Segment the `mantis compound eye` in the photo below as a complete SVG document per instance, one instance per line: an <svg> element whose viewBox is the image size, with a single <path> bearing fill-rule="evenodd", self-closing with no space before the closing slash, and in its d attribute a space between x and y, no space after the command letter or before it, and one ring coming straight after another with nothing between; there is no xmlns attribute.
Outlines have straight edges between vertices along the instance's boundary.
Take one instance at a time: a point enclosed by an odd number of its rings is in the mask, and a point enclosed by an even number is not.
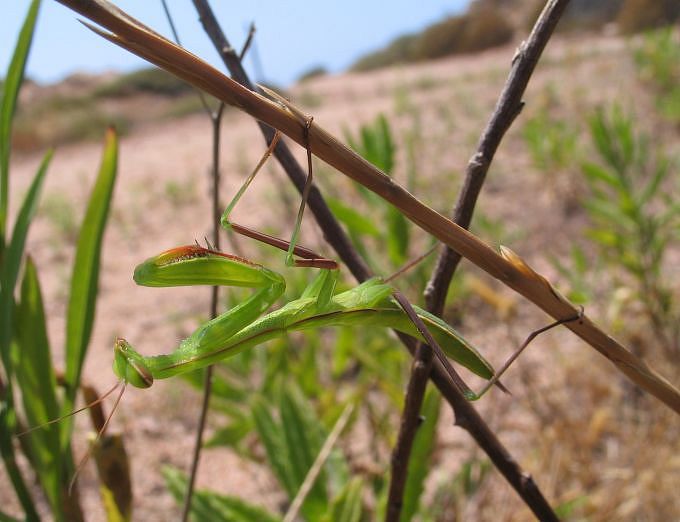
<svg viewBox="0 0 680 522"><path fill-rule="evenodd" d="M125 382L139 388L148 388L152 385L154 380L150 371L144 362L142 356L134 350L128 342L124 339L118 338L114 345L114 363L113 367L115 375Z"/></svg>

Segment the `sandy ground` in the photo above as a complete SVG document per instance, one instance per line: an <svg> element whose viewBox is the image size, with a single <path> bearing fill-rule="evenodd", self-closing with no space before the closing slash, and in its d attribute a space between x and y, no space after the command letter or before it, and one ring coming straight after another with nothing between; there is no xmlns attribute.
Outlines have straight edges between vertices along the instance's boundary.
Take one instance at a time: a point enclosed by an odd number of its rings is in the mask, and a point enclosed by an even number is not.
<svg viewBox="0 0 680 522"><path fill-rule="evenodd" d="M135 286L130 276L136 263L167 248L210 236L208 192L209 188L210 121L202 114L137 130L121 140L119 171L112 213L103 251L97 318L83 375L102 391L115 382L111 369L112 341L118 335L128 338L145 354L168 352L207 312L209 291L202 289L150 289ZM482 54L362 74L346 74L316 79L292 89L291 96L314 114L315 122L342 136L343 129L356 129L383 111L389 116L398 134L412 125L405 103L418 111L424 139L415 194L443 212L451 207L455 187L437 190L451 172L462 171L504 81L515 48L507 47ZM112 426L125 433L128 452L134 457L135 520L171 520L178 512L159 475L161 465L188 466L199 405L199 396L177 382L159 382L148 390L129 390ZM511 245L551 278L557 276L548 258L566 251L570 239L583 226L583 216L564 221L566 211L556 203L554 192L537 190L544 182L530 165L519 130L515 127L508 135L491 170L489 181L479 205L488 217L504 222L506 235L517 238ZM560 40L552 43L532 82L527 95L529 116L555 90L559 99L558 112L569 114L615 98L625 103L635 98L637 86L624 41L604 38L596 41ZM61 367L65 312L73 248L48 212L42 212L32 228L27 249L39 267L56 367ZM98 165L100 144L77 144L58 148L49 171L42 199L65 198L79 220ZM264 469L245 463L226 450L209 450L200 470L199 485L276 505L275 482ZM229 110L224 119L221 169L227 179L222 194L225 202L264 150L256 125L245 116ZM283 178L277 167L256 184L238 209L240 220L259 227L291 223L293 214L283 217L275 212L288 212L278 204L258 205L259 198L270 198L281 188ZM13 212L41 158L34 156L12 159ZM93 465L88 465L79 478L88 520L103 520ZM504 440L510 447L521 446L522 418L511 418L485 404L494 425L505 426ZM603 369L603 378L614 374L610 367L566 334L554 334L551 341L584 354L588 363ZM470 320L471 337L483 346L496 346L509 337L505 324L476 333ZM459 431L450 427L452 414L445 412L441 439L455 450L461 448ZM336 173L320 181L336 197L346 184ZM527 325L540 326L544 320L527 305L519 310ZM534 368L542 361L539 350L527 355L526 368ZM281 267L282 256L276 252L261 263ZM526 333L520 321L511 338L514 346ZM309 228L303 242L315 244L318 236ZM4 506L13 501L4 487L0 499ZM76 434L76 453L84 451L84 440ZM79 431L89 430L86 418L78 419ZM515 508L514 494L508 487L507 498ZM405 180L403 160L396 177ZM542 477L550 495L551 477ZM507 512L504 520L524 519ZM505 397L498 406L512 404ZM637 104L650 103L644 97Z"/></svg>

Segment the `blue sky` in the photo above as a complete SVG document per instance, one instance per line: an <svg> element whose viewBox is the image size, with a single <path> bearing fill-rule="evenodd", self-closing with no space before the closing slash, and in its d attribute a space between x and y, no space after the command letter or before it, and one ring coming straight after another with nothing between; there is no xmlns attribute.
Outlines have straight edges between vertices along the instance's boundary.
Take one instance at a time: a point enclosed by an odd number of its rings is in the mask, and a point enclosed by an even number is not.
<svg viewBox="0 0 680 522"><path fill-rule="evenodd" d="M323 1L268 1L232 2L213 0L211 4L232 44L239 47L243 41L251 20L257 25L256 50L264 77L254 74L259 82L264 80L284 86L292 82L301 74L317 65L324 65L332 72L340 72L363 54L381 47L398 35L419 30L444 16L460 13L469 0L432 0L417 2L402 0L383 2L367 0ZM28 76L42 83L55 82L76 71L96 73L114 69L128 71L144 66L144 62L98 37L77 22L77 15L53 0L43 0L37 30L28 65ZM213 63L217 63L217 55L201 29L192 2L188 0L167 0L184 46ZM3 1L0 23L0 75L4 75L22 21L29 4L28 0ZM118 0L117 5L159 32L168 35L169 29L159 0ZM255 73L252 57L244 63L251 73Z"/></svg>

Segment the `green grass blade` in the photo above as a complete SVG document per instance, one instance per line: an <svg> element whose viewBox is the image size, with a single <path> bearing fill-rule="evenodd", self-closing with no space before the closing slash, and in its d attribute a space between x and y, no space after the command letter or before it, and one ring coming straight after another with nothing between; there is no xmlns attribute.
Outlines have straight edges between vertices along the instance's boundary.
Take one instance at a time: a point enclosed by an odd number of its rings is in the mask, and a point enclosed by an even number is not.
<svg viewBox="0 0 680 522"><path fill-rule="evenodd" d="M332 197L325 198L329 206L335 217L345 225L350 233L357 235L375 237L379 237L381 232L371 219L366 217L351 206L346 204L342 200Z"/></svg>
<svg viewBox="0 0 680 522"><path fill-rule="evenodd" d="M324 518L324 522L361 522L364 512L362 501L362 492L364 485L363 480L359 477L355 477L348 482L337 497L333 500L330 511Z"/></svg>
<svg viewBox="0 0 680 522"><path fill-rule="evenodd" d="M9 246L3 261L1 277L0 310L0 352L8 380L13 375L11 358L9 352L12 335L12 316L14 305L14 290L23 256L26 239L30 225L37 209L39 198L45 175L52 156L51 151L46 154L26 195L16 221Z"/></svg>
<svg viewBox="0 0 680 522"><path fill-rule="evenodd" d="M412 520L417 510L428 473L431 468L431 456L435 446L436 429L439 416L441 401L441 394L430 387L425 397L421 410L424 421L419 427L414 440L408 467L408 474L404 492L404 500L400 518L402 522Z"/></svg>
<svg viewBox="0 0 680 522"><path fill-rule="evenodd" d="M231 419L230 424L216 431L208 441L206 442L204 447L208 448L220 446L225 446L237 449L239 448L242 442L253 430L253 424L247 419Z"/></svg>
<svg viewBox="0 0 680 522"><path fill-rule="evenodd" d="M0 249L4 249L9 200L8 196L9 188L9 163L11 144L11 134L13 118L15 113L19 90L23 80L26 63L32 41L35 25L40 4L40 0L33 0L30 6L15 47L13 56L4 81L0 103Z"/></svg>
<svg viewBox="0 0 680 522"><path fill-rule="evenodd" d="M0 415L0 448L6 468L16 492L28 519L37 519L33 501L16 466L13 447L10 435L15 431L16 417L14 409L12 383L14 371L10 349L10 345L13 335L14 291L24 250L26 239L31 222L36 210L43 182L52 155L49 151L44 158L26 195L16 221L8 249L5 253L0 278L0 353L8 383L3 395L2 411Z"/></svg>
<svg viewBox="0 0 680 522"><path fill-rule="evenodd" d="M20 388L28 427L38 426L58 417L59 409L55 393L56 387L56 379L54 374L47 335L43 302L36 267L28 257L21 287L21 300L17 310L15 323L17 327L18 364L16 368L16 381ZM52 424L35 431L25 437L31 449L32 462L55 514L61 510L61 471L65 468L59 463L60 451L59 425Z"/></svg>
<svg viewBox="0 0 680 522"><path fill-rule="evenodd" d="M286 387L282 390L280 404L280 413L285 445L289 456L289 464L291 468L296 486L295 493L303 483L319 452L323 443L323 428L310 405L295 387ZM321 472L304 500L301 510L307 520L317 520L325 513L328 503L325 473Z"/></svg>
<svg viewBox="0 0 680 522"><path fill-rule="evenodd" d="M395 162L396 148L393 140L389 123L385 115L382 112L376 119L374 131L378 140L380 164L379 166L385 173L391 176L394 169Z"/></svg>
<svg viewBox="0 0 680 522"><path fill-rule="evenodd" d="M385 219L388 231L387 237L388 249L388 256L391 262L397 266L404 264L407 259L410 240L410 235L409 231L410 223L404 215L397 209L389 204L386 209Z"/></svg>
<svg viewBox="0 0 680 522"><path fill-rule="evenodd" d="M280 522L281 518L257 506L235 497L221 495L205 490L197 490L194 494L191 510L191 519L195 522L211 522L215 521L230 522L249 522L253 521L270 522ZM185 476L178 470L167 467L162 470L165 479L166 485L175 499L179 503L183 501L187 481Z"/></svg>
<svg viewBox="0 0 680 522"><path fill-rule="evenodd" d="M12 393L9 385L4 391L4 396L2 401L0 401L0 451L8 474L16 495L24 510L26 521L35 521L39 520L32 497L19 470L15 460L13 444L11 435L14 431L16 424L16 420L12 397Z"/></svg>
<svg viewBox="0 0 680 522"><path fill-rule="evenodd" d="M114 130L110 128L107 132L102 162L89 202L78 239L70 291L66 328L66 373L67 393L62 410L64 414L72 409L93 324L98 284L102 239L108 216L117 170L117 157L118 149L117 138Z"/></svg>
<svg viewBox="0 0 680 522"><path fill-rule="evenodd" d="M252 408L252 414L255 427L261 442L264 446L271 469L281 485L291 498L295 495L299 484L295 481L289 464L290 460L281 433L281 426L275 422L264 399L258 397L253 401Z"/></svg>
<svg viewBox="0 0 680 522"><path fill-rule="evenodd" d="M19 90L22 83L26 64L40 4L39 0L33 0L30 6L19 36L0 94L0 264L2 268L0 272L0 357L3 362L7 384L0 394L0 451L8 474L16 495L24 510L26 520L37 520L38 516L31 496L16 464L11 436L15 429L16 421L13 396L11 359L9 352L12 333L12 315L14 304L13 294L17 275L12 276L15 265L17 274L21 255L10 263L6 251L6 235L9 200L9 164L11 145L11 131ZM13 254L18 250L23 253L23 244L20 232L16 237ZM30 219L20 214L17 222L28 226Z"/></svg>

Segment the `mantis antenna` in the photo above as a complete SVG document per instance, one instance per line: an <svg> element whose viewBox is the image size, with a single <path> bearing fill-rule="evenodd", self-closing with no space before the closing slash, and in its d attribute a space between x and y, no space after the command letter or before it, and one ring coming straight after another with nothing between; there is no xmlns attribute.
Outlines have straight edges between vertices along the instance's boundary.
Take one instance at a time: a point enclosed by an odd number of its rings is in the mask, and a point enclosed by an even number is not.
<svg viewBox="0 0 680 522"><path fill-rule="evenodd" d="M108 390L101 396L80 408L59 417L38 425L34 426L19 433L15 436L21 437L37 430L61 421L100 404L110 395L120 387L121 389L109 414L102 425L98 430L95 438L86 452L76 466L74 473L69 483L68 492L70 496L76 481L82 469L91 456L95 445L101 438L106 431L111 420L119 404L126 389L126 382L123 380L119 380Z"/></svg>
<svg viewBox="0 0 680 522"><path fill-rule="evenodd" d="M91 408L96 405L101 403L119 387L122 383L122 381L118 381L117 383L100 397L80 408L54 419L52 419L44 423L34 426L16 434L17 437L21 437L35 431L55 423L59 422L76 414Z"/></svg>
<svg viewBox="0 0 680 522"><path fill-rule="evenodd" d="M69 483L68 493L70 495L77 479L81 471L91 456L96 443L97 443L105 432L119 404L126 389L126 381L119 381L115 387L111 389L109 393L116 389L117 385L122 385L120 392L117 396L111 411L107 417L104 423L98 432L94 440L91 444L87 452L83 456L76 467L73 475Z"/></svg>

